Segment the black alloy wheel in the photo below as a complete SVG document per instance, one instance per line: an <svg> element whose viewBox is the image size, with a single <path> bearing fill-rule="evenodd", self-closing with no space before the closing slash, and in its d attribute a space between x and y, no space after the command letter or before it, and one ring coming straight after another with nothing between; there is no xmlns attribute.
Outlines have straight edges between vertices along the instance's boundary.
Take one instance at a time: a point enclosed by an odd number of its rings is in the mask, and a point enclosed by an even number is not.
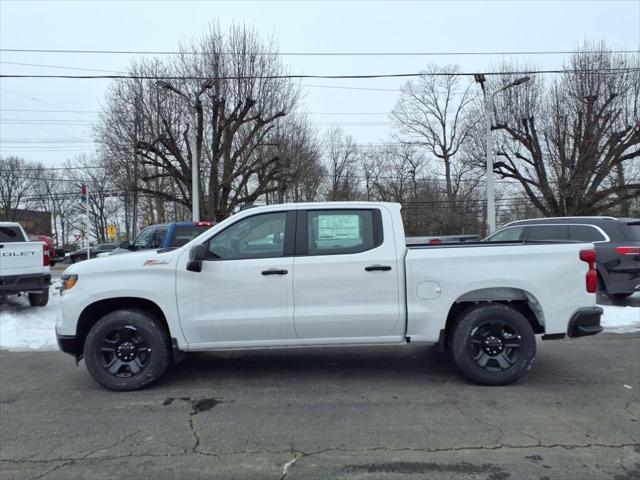
<svg viewBox="0 0 640 480"><path fill-rule="evenodd" d="M516 331L514 327L499 320L487 322L472 330L471 335L470 346L472 358L476 362L478 366L489 372L499 372L507 370L517 363L519 358L522 345L522 336Z"/></svg>
<svg viewBox="0 0 640 480"><path fill-rule="evenodd" d="M148 365L152 353L148 343L136 328L132 326L124 326L116 329L104 336L99 347L99 357L103 368L111 375L118 378L127 377L131 377L137 374Z"/></svg>

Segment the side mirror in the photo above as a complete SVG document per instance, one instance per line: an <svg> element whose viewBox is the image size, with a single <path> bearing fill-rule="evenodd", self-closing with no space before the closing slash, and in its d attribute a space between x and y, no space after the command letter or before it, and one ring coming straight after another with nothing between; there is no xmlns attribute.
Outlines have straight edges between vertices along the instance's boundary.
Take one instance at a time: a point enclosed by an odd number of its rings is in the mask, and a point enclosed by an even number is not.
<svg viewBox="0 0 640 480"><path fill-rule="evenodd" d="M129 241L123 241L119 244L119 248L124 249L133 250L133 245L131 245Z"/></svg>
<svg viewBox="0 0 640 480"><path fill-rule="evenodd" d="M188 271L201 272L202 268L202 261L206 259L208 255L208 249L207 245L203 244L199 245L192 246L189 252L189 260L186 267Z"/></svg>

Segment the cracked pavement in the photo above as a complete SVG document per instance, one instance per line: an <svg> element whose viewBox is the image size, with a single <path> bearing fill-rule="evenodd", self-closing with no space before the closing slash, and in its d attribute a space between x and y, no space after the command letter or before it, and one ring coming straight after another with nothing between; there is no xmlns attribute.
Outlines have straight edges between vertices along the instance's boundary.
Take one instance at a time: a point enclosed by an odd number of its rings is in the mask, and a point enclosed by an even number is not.
<svg viewBox="0 0 640 480"><path fill-rule="evenodd" d="M192 354L154 387L139 392L119 393L106 391L93 382L82 363L77 369L72 358L57 352L0 353L0 479L152 478L157 479L261 478L274 479L419 479L598 479L631 480L640 478L640 335L602 335L591 338L540 343L534 368L518 383L507 387L478 387L463 380L444 356L427 346L306 349Z"/></svg>

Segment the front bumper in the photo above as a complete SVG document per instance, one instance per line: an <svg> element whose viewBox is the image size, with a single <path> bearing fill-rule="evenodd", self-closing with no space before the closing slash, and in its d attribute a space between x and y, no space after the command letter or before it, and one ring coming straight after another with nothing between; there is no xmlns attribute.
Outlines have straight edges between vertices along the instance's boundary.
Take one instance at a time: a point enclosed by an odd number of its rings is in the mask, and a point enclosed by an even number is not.
<svg viewBox="0 0 640 480"><path fill-rule="evenodd" d="M9 295L24 292L45 290L51 286L51 274L31 274L29 275L13 275L0 277L0 295Z"/></svg>
<svg viewBox="0 0 640 480"><path fill-rule="evenodd" d="M56 337L59 348L62 352L72 355L76 357L78 356L76 338L75 336L59 335L56 331Z"/></svg>
<svg viewBox="0 0 640 480"><path fill-rule="evenodd" d="M574 338L594 335L602 332L603 328L600 323L603 310L601 307L594 306L580 309L575 312L569 322L567 333L569 337Z"/></svg>

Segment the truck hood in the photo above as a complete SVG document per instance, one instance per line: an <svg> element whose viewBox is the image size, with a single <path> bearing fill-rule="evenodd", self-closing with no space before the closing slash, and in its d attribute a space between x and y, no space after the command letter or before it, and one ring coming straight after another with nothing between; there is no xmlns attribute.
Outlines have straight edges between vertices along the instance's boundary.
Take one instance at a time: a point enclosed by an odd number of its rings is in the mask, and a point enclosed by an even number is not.
<svg viewBox="0 0 640 480"><path fill-rule="evenodd" d="M103 257L99 257L81 262L70 266L64 271L64 275L80 275L89 273L94 274L104 272L123 272L135 270L142 268L170 267L174 265L184 248L179 248L171 251L161 250L149 250L137 252L132 252L125 255L111 255Z"/></svg>

